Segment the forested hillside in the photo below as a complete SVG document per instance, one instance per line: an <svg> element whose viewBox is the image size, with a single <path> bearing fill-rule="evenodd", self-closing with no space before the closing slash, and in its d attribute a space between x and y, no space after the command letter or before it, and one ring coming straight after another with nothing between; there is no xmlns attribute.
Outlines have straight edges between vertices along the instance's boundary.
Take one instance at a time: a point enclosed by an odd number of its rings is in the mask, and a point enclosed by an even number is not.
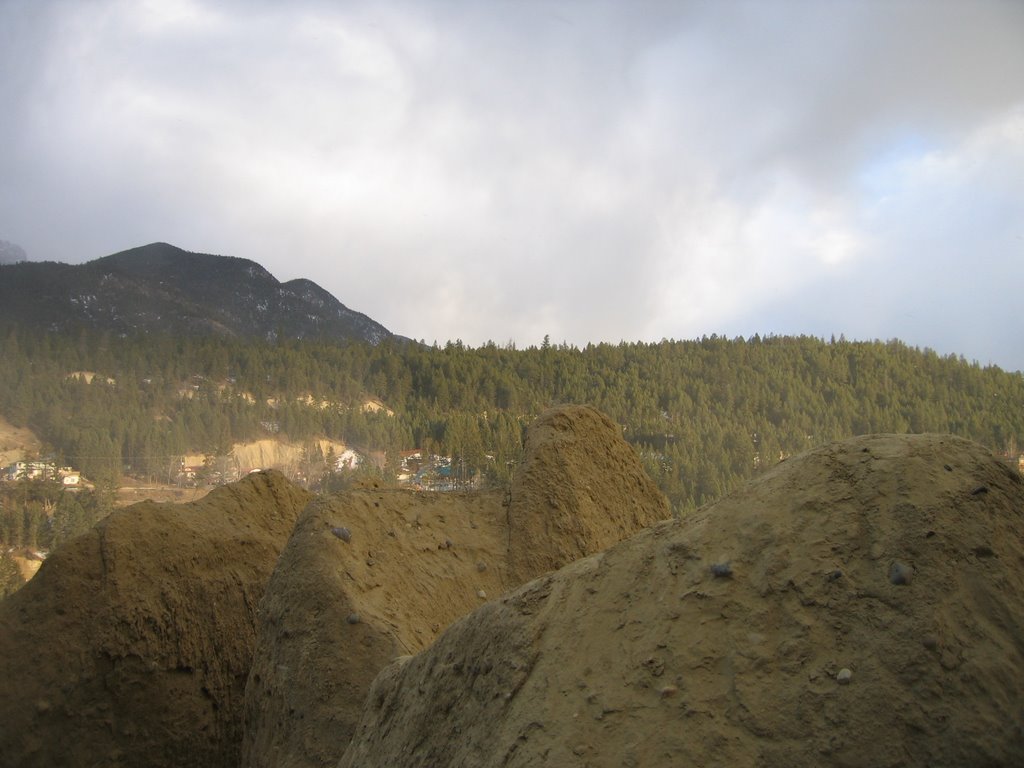
<svg viewBox="0 0 1024 768"><path fill-rule="evenodd" d="M801 337L703 338L699 340L589 345L583 349L547 343L523 350L491 344L475 349L456 342L440 347L394 340L377 345L307 341L253 342L227 338L122 337L82 332L75 338L10 328L0 338L0 413L17 426L29 425L59 457L95 480L114 480L123 472L160 479L183 453L199 451L218 456L235 442L270 436L302 440L323 436L387 454L389 470L394 470L401 450L417 448L453 456L453 464L502 484L519 455L521 429L544 408L555 403L589 403L617 421L676 510L685 510L713 499L780 458L838 438L873 432L948 432L973 439L1000 453L1015 454L1024 441L1024 376L905 346L899 342L854 342ZM394 413L368 411L360 407L368 397L378 398ZM88 383L77 371L96 373Z"/></svg>

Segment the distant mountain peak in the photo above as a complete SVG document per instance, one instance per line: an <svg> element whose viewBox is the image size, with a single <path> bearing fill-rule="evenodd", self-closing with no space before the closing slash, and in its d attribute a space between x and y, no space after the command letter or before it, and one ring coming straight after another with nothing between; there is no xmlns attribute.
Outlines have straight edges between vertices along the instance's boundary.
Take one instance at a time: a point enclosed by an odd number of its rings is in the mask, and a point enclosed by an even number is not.
<svg viewBox="0 0 1024 768"><path fill-rule="evenodd" d="M279 337L360 340L376 344L394 334L362 313L351 310L315 282L303 278L281 283L259 263L243 258L190 252L167 243L159 242L123 251L79 265L32 263L0 266L0 322L36 325L61 332L87 326L123 333L167 332L194 335L208 334L270 339Z"/></svg>

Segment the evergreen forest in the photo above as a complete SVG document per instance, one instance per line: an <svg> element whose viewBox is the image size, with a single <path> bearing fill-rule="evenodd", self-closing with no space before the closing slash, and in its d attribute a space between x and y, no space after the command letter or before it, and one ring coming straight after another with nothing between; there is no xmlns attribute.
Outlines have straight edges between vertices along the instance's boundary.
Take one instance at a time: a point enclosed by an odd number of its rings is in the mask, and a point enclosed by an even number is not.
<svg viewBox="0 0 1024 768"><path fill-rule="evenodd" d="M377 345L304 340L266 342L214 337L126 336L84 330L73 337L14 327L0 331L0 414L16 426L30 427L44 442L46 455L62 465L73 466L96 484L97 498L82 498L62 514L85 523L101 512L102 494L125 474L164 481L184 453L224 456L234 443L270 437L298 441L328 438L383 457L382 480L394 476L400 451L415 449L452 457L452 465L493 485L505 485L521 456L523 430L546 406L587 402L615 420L679 515L714 499L781 459L826 442L864 433L948 432L975 440L1009 459L1024 442L1024 376L893 342L773 336L729 339L714 335L695 340L587 345L583 348L544 342L524 349L490 343L474 349L455 340L442 346L392 339ZM30 538L49 545L61 534L52 528L32 534L27 517L13 524L16 492L8 488L0 501L5 500L0 538L11 544ZM33 503L52 517L61 500L42 490ZM372 398L387 408L372 412L361 406Z"/></svg>

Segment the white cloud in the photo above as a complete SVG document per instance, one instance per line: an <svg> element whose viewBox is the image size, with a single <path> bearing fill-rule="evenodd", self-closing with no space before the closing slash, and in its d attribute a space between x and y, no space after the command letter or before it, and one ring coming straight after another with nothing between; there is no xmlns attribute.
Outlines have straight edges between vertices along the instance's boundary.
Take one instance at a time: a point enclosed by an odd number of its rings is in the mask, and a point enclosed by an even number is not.
<svg viewBox="0 0 1024 768"><path fill-rule="evenodd" d="M1022 105L1024 5L994 2L824 3L526 3L504 4L160 1L136 2L0 4L0 97L15 118L0 125L0 237L21 243L33 257L78 261L154 240L259 260L282 279L307 276L400 333L425 338L536 342L546 334L573 342L763 332L897 336L1023 368L1024 361L1002 332L1008 316L997 312L1021 270ZM980 274L990 295L981 301L961 294Z"/></svg>
<svg viewBox="0 0 1024 768"><path fill-rule="evenodd" d="M1024 210L1024 190L1018 180L1024 177L1024 103L990 119L953 145L890 157L886 164L874 164L863 180L862 208L856 222L867 242L856 269L844 272L841 280L824 273L806 287L817 301L792 313L777 305L765 307L763 312L784 322L784 332L810 327L822 336L833 332L859 338L893 338L1013 369L1024 368L1020 354L1018 292L1024 281L1024 235L1020 224Z"/></svg>

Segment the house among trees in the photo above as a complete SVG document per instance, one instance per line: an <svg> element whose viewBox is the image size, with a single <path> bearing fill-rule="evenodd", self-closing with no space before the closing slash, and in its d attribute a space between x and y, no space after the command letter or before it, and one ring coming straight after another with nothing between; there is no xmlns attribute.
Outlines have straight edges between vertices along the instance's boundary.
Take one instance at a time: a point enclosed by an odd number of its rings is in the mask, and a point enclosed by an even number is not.
<svg viewBox="0 0 1024 768"><path fill-rule="evenodd" d="M404 477L411 477L419 471L423 463L423 454L421 449L414 449L399 452L400 462L400 468L399 477L400 481Z"/></svg>
<svg viewBox="0 0 1024 768"><path fill-rule="evenodd" d="M60 472L60 476L63 487L70 489L72 489L80 487L82 483L81 473L69 468L62 468Z"/></svg>
<svg viewBox="0 0 1024 768"><path fill-rule="evenodd" d="M199 477L205 468L201 465L187 465L182 461L180 467L175 479L178 486L185 486L194 487L197 483Z"/></svg>
<svg viewBox="0 0 1024 768"><path fill-rule="evenodd" d="M86 486L80 472L70 467L57 467L55 463L44 461L17 461L0 470L0 481L13 482L24 479L33 480L59 480L62 486L69 489L75 489Z"/></svg>
<svg viewBox="0 0 1024 768"><path fill-rule="evenodd" d="M44 480L57 477L57 468L52 462L36 461L17 461L4 468L2 475L4 481L16 481L21 479Z"/></svg>

